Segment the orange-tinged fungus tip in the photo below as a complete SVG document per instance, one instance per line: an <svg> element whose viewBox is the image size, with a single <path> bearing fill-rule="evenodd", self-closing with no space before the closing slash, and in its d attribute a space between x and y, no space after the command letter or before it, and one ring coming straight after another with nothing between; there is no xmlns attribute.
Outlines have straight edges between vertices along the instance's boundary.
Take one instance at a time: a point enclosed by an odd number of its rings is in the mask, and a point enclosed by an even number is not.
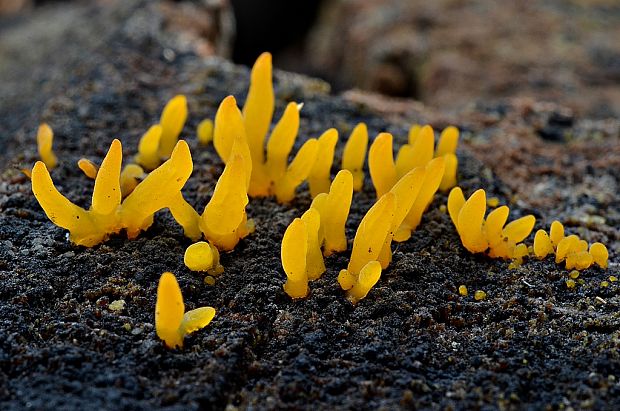
<svg viewBox="0 0 620 411"><path fill-rule="evenodd" d="M204 119L198 124L197 129L197 137L199 142L203 145L207 145L213 141L214 125L213 121L210 119Z"/></svg>
<svg viewBox="0 0 620 411"><path fill-rule="evenodd" d="M37 133L37 143L39 156L49 169L54 168L57 164L57 158L52 149L53 143L53 132L50 126L46 123L42 123L39 127Z"/></svg>
<svg viewBox="0 0 620 411"><path fill-rule="evenodd" d="M79 169L89 178L94 180L96 178L98 171L98 166L93 162L85 158L81 158L77 163Z"/></svg>
<svg viewBox="0 0 620 411"><path fill-rule="evenodd" d="M186 250L184 256L184 263L191 271L206 271L212 268L214 263L214 253L212 247L208 242L200 241L189 246Z"/></svg>
<svg viewBox="0 0 620 411"><path fill-rule="evenodd" d="M215 310L210 307L202 307L185 313L185 308L181 291L175 276L170 271L162 274L158 285L155 315L155 322L156 332L159 338L163 340L165 344L168 348L182 348L184 339L186 335L204 327L210 323L215 314Z"/></svg>

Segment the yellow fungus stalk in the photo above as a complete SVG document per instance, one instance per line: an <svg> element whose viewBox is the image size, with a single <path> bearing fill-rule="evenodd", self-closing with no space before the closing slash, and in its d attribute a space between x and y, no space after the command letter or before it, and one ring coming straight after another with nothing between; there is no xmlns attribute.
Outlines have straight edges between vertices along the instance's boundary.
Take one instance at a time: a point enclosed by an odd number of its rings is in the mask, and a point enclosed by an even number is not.
<svg viewBox="0 0 620 411"><path fill-rule="evenodd" d="M306 226L307 238L306 267L306 273L308 280L315 280L321 277L326 270L321 249L320 227L321 223L321 217L319 212L315 208L310 208L302 215L301 220L305 222Z"/></svg>
<svg viewBox="0 0 620 411"><path fill-rule="evenodd" d="M334 179L329 189L329 194L325 195L324 206L314 206L319 209L321 217L321 226L323 227L324 245L324 255L328 256L334 253L347 250L347 241L345 231L345 225L349 214L353 191L353 175L347 170L341 170Z"/></svg>
<svg viewBox="0 0 620 411"><path fill-rule="evenodd" d="M547 232L541 229L536 232L534 240L534 253L536 257L540 259L544 259L548 255L554 252L553 244L552 243Z"/></svg>
<svg viewBox="0 0 620 411"><path fill-rule="evenodd" d="M197 136L199 143L203 145L207 145L213 141L214 124L211 119L204 119L198 124L196 132L197 132Z"/></svg>
<svg viewBox="0 0 620 411"><path fill-rule="evenodd" d="M455 186L457 181L456 177L458 166L458 160L455 154L449 153L443 156L445 163L445 169L444 174L439 187L440 191L444 192L450 189Z"/></svg>
<svg viewBox="0 0 620 411"><path fill-rule="evenodd" d="M559 263L565 260L569 253L577 247L579 240L578 236L574 235L570 235L563 238L558 244L556 250L556 255L555 262Z"/></svg>
<svg viewBox="0 0 620 411"><path fill-rule="evenodd" d="M146 175L142 167L136 164L128 164L122 169L120 176L120 183L122 199L129 195Z"/></svg>
<svg viewBox="0 0 620 411"><path fill-rule="evenodd" d="M444 129L441 134L435 151L435 157L443 156L447 154L455 154L457 148L459 137L459 130L453 126L449 126Z"/></svg>
<svg viewBox="0 0 620 411"><path fill-rule="evenodd" d="M413 124L409 129L408 134L408 143L409 145L413 145L420 132L422 128L422 126L417 124Z"/></svg>
<svg viewBox="0 0 620 411"><path fill-rule="evenodd" d="M215 309L211 307L202 307L185 313L185 308L181 291L175 276L170 271L162 274L158 285L155 315L155 326L158 337L163 340L166 346L172 349L177 347L182 348L185 336L208 325L215 316Z"/></svg>
<svg viewBox="0 0 620 411"><path fill-rule="evenodd" d="M369 210L362 219L355 235L351 257L347 269L341 270L338 277L338 281L343 290L349 290L355 287L359 282L362 269L369 263L378 259L386 239L390 232L394 218L396 207L396 197L394 193L388 192L377 201ZM362 287L366 287L370 282L365 277Z"/></svg>
<svg viewBox="0 0 620 411"><path fill-rule="evenodd" d="M203 236L200 227L200 216L190 204L185 199L180 191L168 200L167 206L176 222L183 227L184 235L194 241L198 240Z"/></svg>
<svg viewBox="0 0 620 411"><path fill-rule="evenodd" d="M466 200L460 187L454 187L450 192L448 197L448 201L447 206L450 217L455 227L458 232L458 215Z"/></svg>
<svg viewBox="0 0 620 411"><path fill-rule="evenodd" d="M81 158L78 162L77 164L81 171L89 178L94 180L96 178L98 170L98 166L96 164L89 160L85 158Z"/></svg>
<svg viewBox="0 0 620 411"><path fill-rule="evenodd" d="M161 159L159 151L160 142L163 130L162 126L160 124L151 126L147 132L141 137L138 147L138 153L135 157L135 161L145 169L150 171L161 165Z"/></svg>
<svg viewBox="0 0 620 411"><path fill-rule="evenodd" d="M306 260L308 245L308 238L306 224L302 219L296 218L287 228L282 239L281 250L281 260L284 271L287 276L287 280L284 286L284 290L291 298L305 298L308 294L308 278L306 268Z"/></svg>
<svg viewBox="0 0 620 411"><path fill-rule="evenodd" d="M288 167L282 178L273 183L273 190L279 203L287 203L294 199L296 189L308 176L315 162L318 150L318 140L314 139L308 139L302 146L293 160Z"/></svg>
<svg viewBox="0 0 620 411"><path fill-rule="evenodd" d="M555 249L556 247L557 250L557 247L560 242L564 237L564 228L561 222L557 221L553 221L551 225L549 237Z"/></svg>
<svg viewBox="0 0 620 411"><path fill-rule="evenodd" d="M37 133L37 143L39 156L48 169L56 168L57 162L57 158L52 149L53 143L53 132L50 126L46 123L42 123L39 127Z"/></svg>
<svg viewBox="0 0 620 411"><path fill-rule="evenodd" d="M267 145L267 153L266 168L271 181L277 181L283 178L288 165L288 158L296 139L299 129L299 106L295 103L291 102L287 106L281 118L274 128L269 138Z"/></svg>
<svg viewBox="0 0 620 411"><path fill-rule="evenodd" d="M531 232L535 224L535 217L532 215L527 215L511 222L506 225L501 233L510 240L515 243L519 243L525 239Z"/></svg>
<svg viewBox="0 0 620 411"><path fill-rule="evenodd" d="M162 158L169 158L178 141L179 136L183 128L188 115L187 99L182 95L177 95L170 100L163 109L160 119L160 124L162 129L159 147L159 156Z"/></svg>
<svg viewBox="0 0 620 411"><path fill-rule="evenodd" d="M480 189L475 192L464 204L459 212L458 219L458 230L462 243L470 252L475 253L484 252L488 247L488 243L484 235L482 230L486 208L486 195L484 190Z"/></svg>
<svg viewBox="0 0 620 411"><path fill-rule="evenodd" d="M318 194L328 192L330 187L331 182L330 173L333 162L335 149L338 138L338 133L336 129L332 128L324 132L318 139L318 148L315 162L308 177L309 188L312 197L316 197Z"/></svg>
<svg viewBox="0 0 620 411"><path fill-rule="evenodd" d="M380 278L382 269L381 264L377 261L369 261L361 270L357 281L347 292L347 299L353 304L366 297L371 288L377 283Z"/></svg>
<svg viewBox="0 0 620 411"><path fill-rule="evenodd" d="M357 192L362 190L364 179L364 173L363 168L366 156L368 141L368 132L366 124L360 122L353 130L345 145L342 158L342 170L349 170L353 176L353 190Z"/></svg>
<svg viewBox="0 0 620 411"><path fill-rule="evenodd" d="M392 144L393 138L391 134L387 133L380 133L373 142L369 150L368 158L369 170L372 182L375 188L377 198L380 198L391 189L397 180L396 169L393 157Z"/></svg>
<svg viewBox="0 0 620 411"><path fill-rule="evenodd" d="M590 246L589 252L593 259L593 262L600 266L601 268L606 269L608 266L608 259L609 255L606 246L601 243L597 242Z"/></svg>

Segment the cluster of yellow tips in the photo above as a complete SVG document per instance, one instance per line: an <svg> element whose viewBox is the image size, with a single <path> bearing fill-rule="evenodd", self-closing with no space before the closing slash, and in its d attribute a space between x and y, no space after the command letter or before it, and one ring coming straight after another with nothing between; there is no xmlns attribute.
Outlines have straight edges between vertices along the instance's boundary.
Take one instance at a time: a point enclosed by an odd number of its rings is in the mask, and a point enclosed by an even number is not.
<svg viewBox="0 0 620 411"><path fill-rule="evenodd" d="M577 235L573 235L565 236L563 225L558 221L554 221L551 226L549 235L546 231L541 229L537 231L535 235L533 248L534 254L538 259L543 259L550 254L555 254L555 262L559 264L565 260L566 269L583 270L590 267L594 263L604 269L608 268L608 250L602 243L596 242L590 245L585 240L581 240Z"/></svg>
<svg viewBox="0 0 620 411"><path fill-rule="evenodd" d="M337 175L329 188L329 193L322 193L317 196L310 207L300 218L296 218L288 227L283 238L281 248L281 258L283 267L287 277L287 281L284 286L285 292L293 298L303 298L309 293L308 282L320 278L326 269L323 256L346 250L347 246L347 241L345 233L345 225L349 212L353 191L353 178L349 170L341 170Z"/></svg>
<svg viewBox="0 0 620 411"><path fill-rule="evenodd" d="M37 162L32 171L32 191L48 217L55 224L69 231L71 241L76 244L91 247L104 241L112 234L125 230L129 238L135 238L142 230L146 230L152 223L154 213L169 206L189 177L192 171L192 162L189 148L183 140L178 142L169 160L152 172L142 181L134 187L131 193L123 201L121 186L122 147L120 141L115 139L96 174L91 207L86 210L72 203L56 189L46 166L42 161Z"/></svg>
<svg viewBox="0 0 620 411"><path fill-rule="evenodd" d="M293 102L288 104L282 116L271 132L265 149L265 140L271 124L275 105L272 75L271 54L263 53L257 60L252 70L248 95L242 112L238 109L235 99L230 95L221 104L215 117L213 140L216 150L224 162L228 161L233 143L240 138L247 142L252 165L248 188L248 194L253 197L261 197L275 195L279 202L286 203L294 199L296 188L304 181L310 178L311 190L315 192L325 188L325 179L329 188L329 169L326 176L324 163L316 161L319 153L326 157L333 156L333 147L338 136L331 129L318 139L309 139L303 144L289 165L288 158L298 135L301 105Z"/></svg>
<svg viewBox="0 0 620 411"><path fill-rule="evenodd" d="M188 115L187 101L185 96L181 95L177 95L168 102L164 108L161 115L159 124L154 125L144 134L140 140L138 148L138 153L135 157L135 161L146 170L152 170L159 166L163 160L169 158L178 141L181 132L183 128Z"/></svg>
<svg viewBox="0 0 620 411"><path fill-rule="evenodd" d="M171 272L162 273L157 290L157 296L155 312L155 325L157 336L164 342L167 347L172 349L177 347L182 348L184 339L187 335L205 327L211 322L214 317L216 312L214 308L210 307L202 307L186 312L181 291L175 276Z"/></svg>
<svg viewBox="0 0 620 411"><path fill-rule="evenodd" d="M535 223L535 218L531 215L525 216L506 224L510 209L506 206L502 206L494 210L485 218L487 204L485 190L479 189L466 200L460 187L456 187L451 190L448 200L448 209L450 217L460 236L463 246L472 253L481 253L488 250L488 255L493 258L516 259L518 260L528 254L527 248L524 244L520 244L531 232Z"/></svg>

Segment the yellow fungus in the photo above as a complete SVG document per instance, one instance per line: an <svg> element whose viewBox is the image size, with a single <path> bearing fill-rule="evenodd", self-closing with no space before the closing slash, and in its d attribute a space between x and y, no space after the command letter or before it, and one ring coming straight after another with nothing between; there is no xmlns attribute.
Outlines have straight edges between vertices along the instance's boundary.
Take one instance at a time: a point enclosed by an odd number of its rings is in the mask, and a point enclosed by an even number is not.
<svg viewBox="0 0 620 411"><path fill-rule="evenodd" d="M332 128L324 132L318 139L318 148L316 156L316 160L308 176L308 181L310 192L312 197L316 197L318 194L328 192L331 182L330 174L334 156L335 147L338 140L338 133L336 129Z"/></svg>
<svg viewBox="0 0 620 411"><path fill-rule="evenodd" d="M572 279L577 279L579 277L580 273L579 271L575 270L574 270L569 273L569 277Z"/></svg>
<svg viewBox="0 0 620 411"><path fill-rule="evenodd" d="M518 243L524 240L531 232L535 224L535 217L531 215L527 215L511 222L507 224L504 228L502 232L503 236L507 237L511 242Z"/></svg>
<svg viewBox="0 0 620 411"><path fill-rule="evenodd" d="M315 162L318 150L318 141L315 139L308 139L302 146L293 160L288 167L283 177L279 180L274 182L273 187L277 200L281 203L289 203L295 196L295 190L308 176Z"/></svg>
<svg viewBox="0 0 620 411"><path fill-rule="evenodd" d="M494 248L495 247L501 246L501 242L505 241L503 234L503 228L509 216L509 208L506 206L502 206L490 212L485 221L484 226L484 230L485 236L490 247Z"/></svg>
<svg viewBox="0 0 620 411"><path fill-rule="evenodd" d="M541 229L536 232L534 240L534 248L533 246L535 256L540 259L544 259L547 255L554 252L553 245L546 231Z"/></svg>
<svg viewBox="0 0 620 411"><path fill-rule="evenodd" d="M468 294L468 290L466 286L464 285L460 285L458 289L459 294L462 296L467 296Z"/></svg>
<svg viewBox="0 0 620 411"><path fill-rule="evenodd" d="M566 269L570 269L583 270L587 268L592 264L593 260L592 256L586 251L579 251L577 252L569 253L566 257Z"/></svg>
<svg viewBox="0 0 620 411"><path fill-rule="evenodd" d="M481 290L476 290L474 294L474 298L476 301L480 301L485 299L487 295L486 292L485 292Z"/></svg>
<svg viewBox="0 0 620 411"><path fill-rule="evenodd" d="M596 242L591 245L589 252L593 259L593 262L600 266L601 268L606 269L608 266L608 258L609 256L607 248L602 243Z"/></svg>
<svg viewBox="0 0 620 411"><path fill-rule="evenodd" d="M325 195L324 200L319 199L316 204L324 202L323 206L314 206L320 211L322 229L324 240L324 255L328 256L336 252L346 251L347 247L347 241L345 233L345 226L349 213L353 192L353 175L347 170L341 170L334 179L329 189L329 193ZM315 199L320 197L318 195Z"/></svg>
<svg viewBox="0 0 620 411"><path fill-rule="evenodd" d="M215 309L211 307L203 307L186 312L181 291L174 274L167 272L162 274L158 285L156 306L155 311L155 326L158 337L164 341L165 345L169 348L183 347L183 341L186 335L205 327L211 322L215 315Z"/></svg>
<svg viewBox="0 0 620 411"><path fill-rule="evenodd" d="M420 130L413 143L411 143L411 158L409 163L409 167L407 171L417 167L426 165L434 157L434 133L432 127L428 125L424 125Z"/></svg>
<svg viewBox="0 0 620 411"><path fill-rule="evenodd" d="M557 250L558 245L560 242L564 237L564 228L562 224L558 221L553 221L551 225L549 236L552 243L555 249L556 248Z"/></svg>
<svg viewBox="0 0 620 411"><path fill-rule="evenodd" d="M557 244L556 251L556 255L555 262L558 263L562 262L567 256L571 250L578 244L579 238L575 235L571 235L567 237L565 237Z"/></svg>
<svg viewBox="0 0 620 411"><path fill-rule="evenodd" d="M421 130L422 126L418 124L414 124L409 128L408 135L408 144L411 145L414 143Z"/></svg>
<svg viewBox="0 0 620 411"><path fill-rule="evenodd" d="M168 158L171 154L178 141L179 136L183 128L188 115L187 100L184 95L178 95L174 97L167 103L162 112L159 123L162 128L158 150L160 158Z"/></svg>
<svg viewBox="0 0 620 411"><path fill-rule="evenodd" d="M342 157L342 170L349 170L353 176L353 190L357 192L362 190L364 179L364 173L363 168L366 157L369 137L367 127L365 123L359 123L353 130L345 145Z"/></svg>
<svg viewBox="0 0 620 411"><path fill-rule="evenodd" d="M459 131L456 127L452 126L448 126L441 132L435 152L436 157L442 156L448 154L455 154L457 148L459 137Z"/></svg>
<svg viewBox="0 0 620 411"><path fill-rule="evenodd" d="M213 276L209 275L206 275L203 281L205 285L213 286L216 282L215 278Z"/></svg>
<svg viewBox="0 0 620 411"><path fill-rule="evenodd" d="M199 143L203 145L207 145L213 141L214 124L211 119L204 119L198 124L197 129L197 136Z"/></svg>
<svg viewBox="0 0 620 411"><path fill-rule="evenodd" d="M519 266L523 263L523 258L529 255L528 250L526 245L522 243L515 245L512 257L516 265Z"/></svg>
<svg viewBox="0 0 620 411"><path fill-rule="evenodd" d="M457 181L456 177L458 166L458 160L455 154L447 154L443 156L445 163L445 170L439 188L440 191L444 192L450 189L455 186Z"/></svg>
<svg viewBox="0 0 620 411"><path fill-rule="evenodd" d="M308 244L308 238L306 224L302 219L296 218L287 228L282 239L281 250L281 260L284 271L287 276L287 280L284 286L284 290L291 298L305 298L308 294L308 278L306 270L306 260Z"/></svg>
<svg viewBox="0 0 620 411"><path fill-rule="evenodd" d="M371 288L377 283L380 278L382 269L381 264L377 261L370 261L362 268L356 281L352 287L347 292L347 297L350 302L354 304L366 297Z"/></svg>
<svg viewBox="0 0 620 411"><path fill-rule="evenodd" d="M380 133L373 142L369 150L368 159L369 170L372 182L375 188L377 198L379 198L390 190L397 180L396 168L394 163L392 147L392 142L393 138L391 134L387 133Z"/></svg>
<svg viewBox="0 0 620 411"><path fill-rule="evenodd" d="M576 285L575 281L572 279L567 279L565 282L566 285L568 289L574 289Z"/></svg>
<svg viewBox="0 0 620 411"><path fill-rule="evenodd" d="M458 230L462 243L470 252L475 253L484 252L488 247L488 243L483 233L482 229L486 208L486 195L483 189L479 189L466 201L460 210L458 216Z"/></svg>
<svg viewBox="0 0 620 411"><path fill-rule="evenodd" d="M359 284L362 269L370 262L376 262L383 247L386 239L390 232L394 218L396 206L396 197L394 193L388 192L377 201L365 215L359 225L355 236L350 260L347 269L341 270L337 280L344 290L351 290ZM363 279L363 283L358 287L350 299L354 300L361 295L365 296L368 291L366 288L371 282L370 288L376 281L372 282L377 274L376 268L376 264L372 264L368 269Z"/></svg>
<svg viewBox="0 0 620 411"><path fill-rule="evenodd" d="M94 180L96 178L98 170L98 166L96 164L89 160L85 158L81 158L78 162L77 164L81 171L89 178Z"/></svg>
<svg viewBox="0 0 620 411"><path fill-rule="evenodd" d="M53 132L50 126L46 123L42 123L39 127L37 133L37 143L39 156L48 169L56 168L57 162L57 158L52 149L53 141Z"/></svg>
<svg viewBox="0 0 620 411"><path fill-rule="evenodd" d="M129 195L146 175L143 169L139 165L135 164L127 164L121 172L120 177L121 194L123 198Z"/></svg>
<svg viewBox="0 0 620 411"><path fill-rule="evenodd" d="M161 164L161 159L159 151L160 142L163 130L161 125L157 124L150 127L148 131L141 137L138 147L138 153L134 158L137 164L141 165L145 169L151 171Z"/></svg>
<svg viewBox="0 0 620 411"><path fill-rule="evenodd" d="M189 246L184 253L184 263L191 271L206 271L213 268L214 260L214 253L212 247L208 242L200 241Z"/></svg>
<svg viewBox="0 0 620 411"><path fill-rule="evenodd" d="M301 220L305 222L306 226L307 237L306 270L308 280L315 280L321 277L321 276L326 270L321 249L321 240L319 231L321 222L321 217L319 213L316 209L310 208L302 215Z"/></svg>
<svg viewBox="0 0 620 411"><path fill-rule="evenodd" d="M492 208L494 208L498 207L500 201L499 198L495 197L491 197L487 199L487 205Z"/></svg>
<svg viewBox="0 0 620 411"><path fill-rule="evenodd" d="M449 193L447 206L449 215L458 232L458 215L466 200L460 187L455 187Z"/></svg>

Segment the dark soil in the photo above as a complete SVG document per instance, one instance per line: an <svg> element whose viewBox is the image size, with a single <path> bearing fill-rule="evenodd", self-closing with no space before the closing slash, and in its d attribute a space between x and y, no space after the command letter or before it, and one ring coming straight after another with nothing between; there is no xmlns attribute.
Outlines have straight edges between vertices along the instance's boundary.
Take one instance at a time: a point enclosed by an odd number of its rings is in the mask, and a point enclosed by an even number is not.
<svg viewBox="0 0 620 411"><path fill-rule="evenodd" d="M243 102L249 71L218 59L200 59L191 54L178 54L171 60L163 58L164 40L152 33L156 12L127 1L126 8L100 22L103 29L85 33L99 40L83 65L69 69L55 62L48 67L57 83L27 111L0 111L0 124L19 117L20 127L0 137L5 161L0 180L0 410L35 409L375 409L420 408L465 409L615 409L620 407L620 287L616 281L603 288L600 283L618 272L620 246L619 141L617 120L596 122L576 117L560 121L563 107L517 100L448 117L417 104L371 96L329 96L321 82L277 71L278 116L287 101L304 101L300 141L336 126L345 138L357 122L366 121L373 136L380 130L392 131L402 143L409 122L428 122L440 128L451 122L464 131L459 157L459 183L468 194L481 187L511 206L511 218L534 212L538 228L546 228L555 217L568 222L567 229L588 240L606 242L612 254L610 270L592 268L583 272L575 290L566 288L567 271L550 260L531 261L512 271L506 262L468 254L461 245L447 214L439 209L447 195L438 194L410 241L395 246L394 261L368 296L354 307L346 300L336 280L338 271L347 265L348 253L327 258L325 276L312 284L310 297L293 302L282 290L285 279L279 259L281 237L288 223L307 208L311 200L305 187L293 203L285 207L270 199L252 200L247 210L258 229L221 259L226 271L211 287L183 265L183 251L190 243L167 212L159 212L152 227L132 242L119 235L92 249L71 246L64 231L48 220L31 193L30 182L16 169L36 161L35 134L39 121L48 121L56 132L55 149L61 164L51 173L58 187L74 202L88 207L93 184L74 165L83 155L99 163L114 137L123 141L126 160L134 155L140 135L156 121L165 102L179 92L189 96L190 117L183 134L192 149L195 170L183 193L197 209L205 204L223 167L212 147L198 147L194 130L200 119L213 116L221 99L231 93ZM187 338L183 350L167 350L155 335L153 323L157 281L164 270L176 273L188 310L208 304L218 311L212 324ZM349 240L374 197L369 180L363 192L355 195L347 228ZM121 313L108 308L116 300L126 301ZM485 290L487 299L474 301L474 290ZM461 283L470 289L467 298L457 295Z"/></svg>

